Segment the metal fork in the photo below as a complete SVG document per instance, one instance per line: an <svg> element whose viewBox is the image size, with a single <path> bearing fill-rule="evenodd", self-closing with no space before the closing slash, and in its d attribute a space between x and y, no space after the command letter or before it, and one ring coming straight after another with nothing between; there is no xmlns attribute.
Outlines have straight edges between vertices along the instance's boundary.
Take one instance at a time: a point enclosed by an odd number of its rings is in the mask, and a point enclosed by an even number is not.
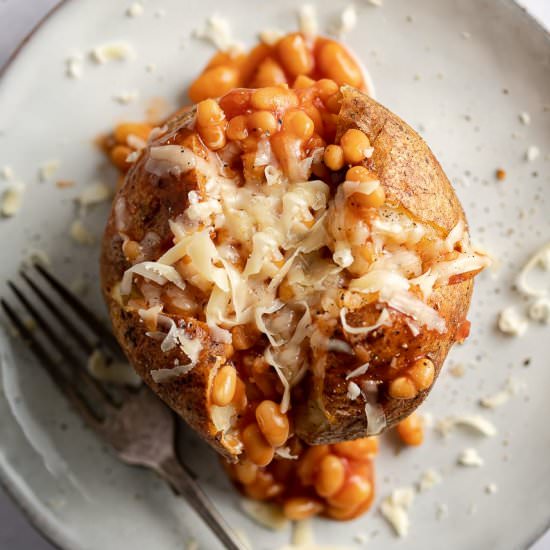
<svg viewBox="0 0 550 550"><path fill-rule="evenodd" d="M175 447L176 423L174 413L146 387L136 390L121 387L114 393L87 372L86 359L95 349L101 349L112 357L122 356L121 351L115 338L96 316L42 266L35 264L36 273L42 281L61 298L64 307L60 307L25 271L21 272L22 277L49 315L44 316L35 305L37 300L32 299L10 280L8 284L25 310L30 315L47 338L39 338L36 330L31 330L4 298L0 300L3 309L19 333L27 342L40 364L44 366L55 383L98 436L111 445L117 457L127 464L149 468L167 482L176 494L182 495L216 535L225 548L232 550L244 550L244 547L197 483L196 476L178 458ZM67 313L71 309L81 324L76 324ZM74 347L67 343L69 335L73 341ZM94 334L93 341L86 332ZM54 329L56 324L65 330Z"/></svg>

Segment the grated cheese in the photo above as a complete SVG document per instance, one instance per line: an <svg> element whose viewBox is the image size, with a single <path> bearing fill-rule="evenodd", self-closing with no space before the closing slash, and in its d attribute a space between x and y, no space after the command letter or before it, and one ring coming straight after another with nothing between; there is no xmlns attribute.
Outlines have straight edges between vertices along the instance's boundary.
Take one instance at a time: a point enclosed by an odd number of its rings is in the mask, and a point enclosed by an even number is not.
<svg viewBox="0 0 550 550"><path fill-rule="evenodd" d="M68 78L74 79L78 79L82 78L83 74L83 64L84 56L80 53L76 53L66 58L65 63L65 73Z"/></svg>
<svg viewBox="0 0 550 550"><path fill-rule="evenodd" d="M71 238L77 243L81 245L91 245L95 244L96 240L95 236L85 227L81 219L75 219L71 224L69 231Z"/></svg>
<svg viewBox="0 0 550 550"><path fill-rule="evenodd" d="M387 497L382 501L380 509L383 516L388 522L399 537L406 537L409 531L410 525L410 521L408 513L414 499L414 491L412 487L397 488Z"/></svg>
<svg viewBox="0 0 550 550"><path fill-rule="evenodd" d="M281 506L277 504L266 502L252 500L246 499L241 500L241 508L247 516L263 527L265 527L273 531L281 531L288 527L289 521L282 512Z"/></svg>
<svg viewBox="0 0 550 550"><path fill-rule="evenodd" d="M277 43L279 39L283 37L285 33L283 31L276 29L267 29L260 32L259 37L260 41L269 46L273 46Z"/></svg>
<svg viewBox="0 0 550 550"><path fill-rule="evenodd" d="M528 321L520 315L518 311L513 306L509 306L501 311L498 318L498 327L501 332L507 335L514 336L520 336L524 335L528 328Z"/></svg>
<svg viewBox="0 0 550 550"><path fill-rule="evenodd" d="M335 339L329 339L327 349L329 351L340 353L344 353L346 354L353 355L354 353L353 348L346 342L341 340Z"/></svg>
<svg viewBox="0 0 550 550"><path fill-rule="evenodd" d="M0 178L6 181L10 181L14 178L14 174L13 170L9 165L5 165L0 168Z"/></svg>
<svg viewBox="0 0 550 550"><path fill-rule="evenodd" d="M515 378L509 377L504 389L492 395L480 399L480 405L486 408L494 409L506 403L511 397L516 395L524 388L524 384Z"/></svg>
<svg viewBox="0 0 550 550"><path fill-rule="evenodd" d="M139 2L134 2L128 7L126 11L126 15L129 17L134 18L138 17L142 15L144 11L144 5Z"/></svg>
<svg viewBox="0 0 550 550"><path fill-rule="evenodd" d="M217 49L224 52L228 52L242 49L242 46L233 39L232 32L229 22L224 18L217 14L214 14L206 19L202 27L195 29L193 34L196 38L204 40L212 44Z"/></svg>
<svg viewBox="0 0 550 550"><path fill-rule="evenodd" d="M365 363L347 374L346 379L346 380L360 376L361 376L367 372L369 365L369 363Z"/></svg>
<svg viewBox="0 0 550 550"><path fill-rule="evenodd" d="M516 279L516 286L519 291L529 297L544 297L549 293L550 289L548 288L535 288L530 286L528 282L528 277L531 271L538 266L547 271L550 271L550 242L542 246L538 251L533 254L523 267Z"/></svg>
<svg viewBox="0 0 550 550"><path fill-rule="evenodd" d="M350 4L344 9L338 17L332 27L332 33L341 38L346 34L353 30L357 24L357 14L354 5ZM369 155L367 158L371 157Z"/></svg>
<svg viewBox="0 0 550 550"><path fill-rule="evenodd" d="M135 387L139 387L143 382L129 363L116 362L109 362L103 353L99 349L95 349L88 358L87 364L87 368L90 374L95 378L103 382L120 385L126 385Z"/></svg>
<svg viewBox="0 0 550 550"><path fill-rule="evenodd" d="M96 182L86 186L77 197L76 199L81 207L86 207L108 201L113 196L113 192L110 186L102 182Z"/></svg>
<svg viewBox="0 0 550 550"><path fill-rule="evenodd" d="M463 415L461 416L449 416L442 419L437 423L437 429L443 436L447 436L456 426L464 426L473 430L481 435L488 437L492 437L496 435L497 431L496 427L488 420L481 416L477 415Z"/></svg>
<svg viewBox="0 0 550 550"><path fill-rule="evenodd" d="M458 464L463 466L470 467L480 467L484 465L484 461L476 449L472 448L467 448L462 451L459 455L457 460Z"/></svg>
<svg viewBox="0 0 550 550"><path fill-rule="evenodd" d="M531 117L529 113L527 112L521 112L518 117L521 123L525 125L530 125L531 121Z"/></svg>
<svg viewBox="0 0 550 550"><path fill-rule="evenodd" d="M427 469L422 475L418 483L418 488L419 492L425 492L431 489L442 482L442 478L441 474L437 471L433 469Z"/></svg>
<svg viewBox="0 0 550 550"><path fill-rule="evenodd" d="M537 146L531 145L527 150L525 154L525 158L528 162L532 162L539 158L540 154L540 150Z"/></svg>
<svg viewBox="0 0 550 550"><path fill-rule="evenodd" d="M550 299L546 298L540 298L529 306L528 315L531 320L545 324L550 324Z"/></svg>
<svg viewBox="0 0 550 550"><path fill-rule="evenodd" d="M4 191L0 203L0 214L4 217L14 217L20 209L22 205L24 193L26 188L25 184L21 183L14 183Z"/></svg>
<svg viewBox="0 0 550 550"><path fill-rule="evenodd" d="M134 51L132 46L126 42L112 42L100 45L92 49L90 56L93 61L98 64L101 65L105 64L110 61L125 61L135 56Z"/></svg>
<svg viewBox="0 0 550 550"><path fill-rule="evenodd" d="M283 411L289 410L291 391L311 366L307 346L324 351L353 354L353 348L343 340L329 338L318 329L317 322L323 315L341 326L346 335L363 335L391 322L394 309L405 316L413 334L420 334L420 326L443 333L446 329L445 321L432 307L417 297L419 288L428 297L436 284L446 284L449 276L472 270L472 261L481 261L470 246L464 223L459 223L443 238L391 206L386 207L370 220L360 223L344 215L346 197L354 193L372 193L380 184L377 180L365 183L343 182L332 199L328 184L311 178L311 165L322 157L323 149L318 147L308 158L298 158L287 176L280 171L267 140L260 143L254 161L257 167L264 167L266 185L260 184L255 178L228 178L223 170L224 154L208 151L204 158L187 148L176 145L156 145L144 150L146 171L160 178L180 178L194 170L199 177L202 185L189 191L184 211L170 223L174 244L155 262L140 262L125 272L120 285L120 294L128 297L135 279L150 307L158 303L158 294L149 296L143 289L151 283L167 287L177 297L187 281L206 295L205 319L213 339L226 343L232 341L228 328L251 323L270 342L263 356L277 374L284 389L281 405ZM378 402L378 387L366 382L348 384L350 399L364 396L369 435L382 431L386 420L382 406ZM362 306L365 294L375 294L386 305L374 325L353 327L347 323L346 312ZM161 350L169 350L179 344L177 327L171 326L167 333L150 333L161 341ZM424 271L417 245L424 237L431 241L430 270ZM450 252L458 254L460 261L441 266L437 260ZM367 240L372 244L375 260L367 263L362 252ZM117 227L124 234L123 206L116 203ZM216 412L221 423L230 420L232 413L224 408ZM363 375L368 367L368 363L355 369L347 378ZM215 18L210 20L210 27L224 27L225 23ZM302 16L311 15L313 7L301 9ZM345 289L342 297L335 295L331 289Z"/></svg>
<svg viewBox="0 0 550 550"><path fill-rule="evenodd" d="M300 457L297 455L293 455L291 452L289 447L280 447L275 450L275 455L288 460L296 460Z"/></svg>
<svg viewBox="0 0 550 550"><path fill-rule="evenodd" d="M383 326L391 325L391 320L389 312L386 308L383 309L377 321L373 325L365 327L363 326L358 327L350 326L347 322L346 318L347 312L347 308L342 308L340 311L340 317L343 329L346 333L355 335L360 334L367 334Z"/></svg>
<svg viewBox="0 0 550 550"><path fill-rule="evenodd" d="M318 24L317 15L315 7L311 4L305 4L300 7L298 14L298 19L300 32L310 39L314 37L318 34Z"/></svg>
<svg viewBox="0 0 550 550"><path fill-rule="evenodd" d="M60 165L61 164L59 160L51 160L42 164L39 169L39 181L44 182L50 180L57 171Z"/></svg>
<svg viewBox="0 0 550 550"><path fill-rule="evenodd" d="M127 105L136 102L139 98L139 91L134 89L135 90L125 90L115 93L113 96L114 101L122 105Z"/></svg>
<svg viewBox="0 0 550 550"><path fill-rule="evenodd" d="M154 369L150 371L151 376L154 382L158 384L162 384L172 382L180 378L186 374L191 371L194 365L178 365L174 367L169 369L165 368L158 369Z"/></svg>
<svg viewBox="0 0 550 550"><path fill-rule="evenodd" d="M348 383L347 398L353 401L357 399L361 394L361 392L360 387L354 382L352 381Z"/></svg>
<svg viewBox="0 0 550 550"><path fill-rule="evenodd" d="M130 294L133 275L137 274L162 286L168 282L170 282L183 289L185 288L185 284L180 275L174 267L155 262L146 261L135 265L125 271L120 286L120 293L124 296Z"/></svg>

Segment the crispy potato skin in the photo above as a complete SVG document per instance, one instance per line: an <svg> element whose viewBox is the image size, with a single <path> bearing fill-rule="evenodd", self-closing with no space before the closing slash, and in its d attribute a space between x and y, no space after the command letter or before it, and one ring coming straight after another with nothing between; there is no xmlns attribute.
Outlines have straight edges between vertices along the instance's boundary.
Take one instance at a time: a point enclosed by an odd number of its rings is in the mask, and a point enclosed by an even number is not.
<svg viewBox="0 0 550 550"><path fill-rule="evenodd" d="M232 460L236 453L226 447L210 418L210 387L216 371L226 361L223 346L212 341L205 324L188 318L188 330L201 339L203 346L199 362L191 372L177 380L159 385L152 380L150 370L171 367L175 359L184 364L187 358L177 349L164 354L156 341L146 335L146 329L137 313L125 311L112 292L129 266L121 250L119 200L124 202L124 233L138 242L150 231L162 237L157 246L151 249L150 256L156 258L171 245L171 234L168 222L182 212L187 204L187 191L181 183L149 174L144 169L145 159L143 155L129 172L125 184L117 194L103 240L101 259L101 280L104 296L109 309L115 334L126 354L140 376L164 401L219 452ZM377 172L389 202L399 203L421 222L431 224L447 234L465 214L445 174L425 142L403 121L369 97L351 88L345 88L338 130L339 137L347 128L359 128L368 135L375 152L365 165ZM437 376L467 314L473 287L472 279L434 291L430 303L446 321L448 330L445 334L423 331L414 339L401 316L393 313L394 325L365 337L345 335L337 328L334 338L346 339L370 361L369 373L386 370L395 356L398 365L406 365L418 357L427 356L434 362ZM348 400L346 375L350 369L349 355L330 352L326 357L323 374L309 374L302 386L308 393L294 405L295 432L309 444L331 443L365 436L369 432L362 399ZM385 412L388 428L415 410L429 392L424 390L413 400L396 400L381 392L378 398ZM374 323L381 312L370 304L348 316L348 322L353 325ZM178 116L169 123L169 132L156 143L164 143L191 120L193 111Z"/></svg>
<svg viewBox="0 0 550 550"><path fill-rule="evenodd" d="M365 165L377 173L388 201L400 204L422 223L435 225L447 233L465 216L461 206L448 179L428 146L411 127L374 100L352 88L344 88L338 131L338 137L350 128L358 128L368 136L375 151ZM348 336L340 332L333 336L347 339L352 346L361 346L370 364L371 378L376 379L376 370L387 368L395 356L398 366L410 364L416 358L427 356L434 362L437 376L450 349L457 339L457 332L466 318L473 288L473 279L439 288L433 294L429 302L445 320L448 330L444 335L433 331L423 331L414 339L400 316L392 314L394 325L380 329L366 338ZM322 444L368 436L368 424L365 417L363 398L352 401L347 397L348 382L345 378L350 369L348 355L328 353L324 376L311 375L310 381L304 385L311 388L308 398L297 405L295 416L297 434L309 444ZM379 394L379 401L385 411L387 427L391 427L410 414L419 406L428 394L428 390L419 393L416 398L409 400L394 399L383 393ZM372 325L381 313L372 304L347 316L351 325Z"/></svg>
<svg viewBox="0 0 550 550"><path fill-rule="evenodd" d="M184 365L189 360L178 348L166 353L160 351L159 342L147 336L145 326L137 313L125 310L113 295L113 290L120 281L123 274L131 265L126 259L122 251L122 239L119 233L121 222L124 226L124 233L134 240L141 241L149 231L161 237L159 243L150 249L150 258L157 258L173 243L168 222L183 211L187 203L187 189L175 179L161 179L144 171L146 159L143 154L128 174L126 181L115 197L111 214L104 233L101 256L101 282L103 294L109 310L115 335L125 353L137 372L153 391L219 452L231 459L233 454L221 442L221 436L210 419L210 387L216 372L225 361L224 346L211 340L208 328L204 323L191 319L186 319L188 333L202 341L202 349L198 363L190 372L176 380L159 384L155 383L150 374L152 370L173 367L175 360ZM164 143L194 116L193 111L177 117L169 125L169 132L160 139ZM124 205L125 214L121 215L120 203ZM171 316L177 322L181 319ZM117 203L120 209L117 215Z"/></svg>

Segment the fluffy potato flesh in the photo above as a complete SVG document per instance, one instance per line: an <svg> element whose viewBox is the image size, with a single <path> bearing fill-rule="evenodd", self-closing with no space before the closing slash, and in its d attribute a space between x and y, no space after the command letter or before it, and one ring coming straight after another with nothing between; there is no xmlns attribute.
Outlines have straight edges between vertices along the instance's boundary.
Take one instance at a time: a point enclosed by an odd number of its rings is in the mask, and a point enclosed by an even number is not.
<svg viewBox="0 0 550 550"><path fill-rule="evenodd" d="M317 85L296 91L286 89L238 90L216 102L209 100L170 121L140 155L115 199L102 244L102 285L117 337L140 376L166 402L221 453L230 458L254 454L257 464L266 465L285 442L256 415L257 404L268 401L278 405L277 413L291 420L285 437L297 436L309 444L332 443L379 433L412 412L428 394L451 346L468 334L466 316L471 297L473 277L487 262L471 248L463 211L446 176L426 144L410 127L374 100L348 86L325 98ZM217 374L226 366L236 368L238 384L216 383ZM327 151L330 144L344 158L340 166Z"/></svg>

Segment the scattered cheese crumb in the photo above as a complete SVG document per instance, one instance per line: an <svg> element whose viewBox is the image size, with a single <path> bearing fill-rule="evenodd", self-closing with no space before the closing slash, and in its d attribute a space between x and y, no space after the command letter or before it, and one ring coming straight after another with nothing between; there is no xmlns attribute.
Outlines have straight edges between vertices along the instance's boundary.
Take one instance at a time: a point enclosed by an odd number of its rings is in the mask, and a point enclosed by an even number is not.
<svg viewBox="0 0 550 550"><path fill-rule="evenodd" d="M410 523L408 512L414 499L414 490L410 487L395 489L390 496L386 497L382 502L380 510L383 516L393 528L396 534L400 537L404 537L408 534Z"/></svg>
<svg viewBox="0 0 550 550"><path fill-rule="evenodd" d="M83 74L83 55L80 53L76 53L69 56L65 61L65 73L68 78L75 79L80 79Z"/></svg>
<svg viewBox="0 0 550 550"><path fill-rule="evenodd" d="M460 378L464 376L466 372L466 368L462 363L459 363L452 365L449 369L450 374L456 378Z"/></svg>
<svg viewBox="0 0 550 550"><path fill-rule="evenodd" d="M81 219L75 219L72 223L70 227L69 233L73 240L79 244L84 245L93 245L95 242L95 237L84 225Z"/></svg>
<svg viewBox="0 0 550 550"><path fill-rule="evenodd" d="M528 325L528 321L521 316L513 306L509 306L501 311L498 318L498 328L503 333L512 336L522 336L527 331Z"/></svg>
<svg viewBox="0 0 550 550"><path fill-rule="evenodd" d="M241 501L241 508L250 518L262 526L275 531L279 531L285 529L289 523L288 519L285 517L280 506L272 503L245 499Z"/></svg>
<svg viewBox="0 0 550 550"><path fill-rule="evenodd" d="M353 537L354 541L358 543L363 545L367 544L370 539L369 535L365 533L356 533Z"/></svg>
<svg viewBox="0 0 550 550"><path fill-rule="evenodd" d="M280 30L271 29L267 29L260 32L259 35L261 42L269 46L274 45L283 35L284 37L284 32Z"/></svg>
<svg viewBox="0 0 550 550"><path fill-rule="evenodd" d="M0 178L1 178L6 181L10 181L14 178L14 174L13 170L10 166L6 165L1 168L0 169Z"/></svg>
<svg viewBox="0 0 550 550"><path fill-rule="evenodd" d="M447 417L441 420L437 423L437 429L441 435L446 436L457 426L464 426L470 428L487 437L492 437L496 435L497 431L496 427L488 420L481 416L472 414L473 415L451 416Z"/></svg>
<svg viewBox="0 0 550 550"><path fill-rule="evenodd" d="M96 47L90 52L91 59L98 64L104 64L110 61L123 61L129 59L134 56L134 51L131 45L125 42L115 42L111 43L107 43Z"/></svg>
<svg viewBox="0 0 550 550"><path fill-rule="evenodd" d="M219 50L226 52L228 51L242 48L240 44L236 43L233 38L231 28L229 22L218 14L214 14L206 19L204 25L200 28L194 30L193 35L195 37L209 42Z"/></svg>
<svg viewBox="0 0 550 550"><path fill-rule="evenodd" d="M484 461L476 449L472 448L467 448L462 451L459 455L457 461L459 465L470 467L481 467L484 463Z"/></svg>
<svg viewBox="0 0 550 550"><path fill-rule="evenodd" d="M529 305L528 315L531 320L545 324L550 324L550 299L546 298L541 298Z"/></svg>
<svg viewBox="0 0 550 550"><path fill-rule="evenodd" d="M109 362L107 358L101 351L96 349L92 353L88 358L87 365L88 372L95 378L103 382L119 385L127 385L137 387L141 385L141 379L130 364L125 362Z"/></svg>
<svg viewBox="0 0 550 550"><path fill-rule="evenodd" d="M141 138L133 134L129 134L126 140L128 146L137 151L139 151L143 149L147 146L147 142Z"/></svg>
<svg viewBox="0 0 550 550"><path fill-rule="evenodd" d="M357 24L357 14L354 6L349 4L342 12L339 16L331 29L332 33L341 38L355 28Z"/></svg>
<svg viewBox="0 0 550 550"><path fill-rule="evenodd" d="M23 196L25 191L25 185L22 183L15 183L5 190L0 201L0 214L4 217L12 217L18 212L22 205Z"/></svg>
<svg viewBox="0 0 550 550"><path fill-rule="evenodd" d="M433 469L427 469L422 475L418 483L418 488L419 492L424 492L429 490L442 482L442 477L439 472Z"/></svg>
<svg viewBox="0 0 550 550"><path fill-rule="evenodd" d="M120 104L125 105L132 103L138 100L139 96L139 90L126 90L117 93L113 95L113 99Z"/></svg>
<svg viewBox="0 0 550 550"><path fill-rule="evenodd" d="M521 123L525 125L529 125L531 122L531 117L529 113L527 112L521 112L519 115L519 119Z"/></svg>
<svg viewBox="0 0 550 550"><path fill-rule="evenodd" d="M485 488L486 493L489 494L494 494L498 492L498 486L495 484L497 483L489 483Z"/></svg>
<svg viewBox="0 0 550 550"><path fill-rule="evenodd" d="M368 4L377 7L382 7L383 3L383 0L366 0Z"/></svg>
<svg viewBox="0 0 550 550"><path fill-rule="evenodd" d="M439 503L437 504L436 513L436 518L439 522L440 521L448 517L449 514L448 505L444 503Z"/></svg>
<svg viewBox="0 0 550 550"><path fill-rule="evenodd" d="M144 10L144 6L140 3L138 2L134 2L126 11L126 15L133 18L138 17L143 14Z"/></svg>
<svg viewBox="0 0 550 550"><path fill-rule="evenodd" d="M23 264L33 266L31 265L38 264L47 267L51 266L51 261L48 255L44 250L38 249L30 249L27 253Z"/></svg>
<svg viewBox="0 0 550 550"><path fill-rule="evenodd" d="M351 381L348 385L347 396L349 399L353 401L358 398L361 393L361 391L359 387L355 382Z"/></svg>
<svg viewBox="0 0 550 550"><path fill-rule="evenodd" d="M304 520L296 521L293 526L292 541L293 546L299 546L314 545L314 537L312 525L310 520L306 519Z"/></svg>
<svg viewBox="0 0 550 550"><path fill-rule="evenodd" d="M506 386L500 391L492 395L480 399L480 405L486 408L494 409L502 405L507 402L509 398L517 394L525 385L516 379L511 377L507 381Z"/></svg>
<svg viewBox="0 0 550 550"><path fill-rule="evenodd" d="M87 186L76 199L80 205L80 206L85 207L97 204L109 200L112 195L112 190L108 185L102 182L97 182Z"/></svg>
<svg viewBox="0 0 550 550"><path fill-rule="evenodd" d="M318 33L318 23L316 10L314 6L310 4L306 4L300 7L298 15L299 26L300 32L309 38L316 36Z"/></svg>
<svg viewBox="0 0 550 550"><path fill-rule="evenodd" d="M55 173L58 169L60 165L60 160L51 160L44 163L39 169L39 181L44 182L50 180Z"/></svg>
<svg viewBox="0 0 550 550"><path fill-rule="evenodd" d="M138 159L140 155L140 151L136 150L137 151L133 151L127 156L126 161L127 163L131 164L135 163Z"/></svg>
<svg viewBox="0 0 550 550"><path fill-rule="evenodd" d="M199 550L199 546L198 542L194 539L189 539L191 540L188 540L185 546L185 550Z"/></svg>
<svg viewBox="0 0 550 550"><path fill-rule="evenodd" d="M293 455L291 452L290 447L286 446L288 447L280 447L275 450L275 455L290 460L296 460L300 457L297 455Z"/></svg>
<svg viewBox="0 0 550 550"><path fill-rule="evenodd" d="M528 162L531 162L537 159L540 155L540 149L536 146L533 145L528 148L526 152L525 157Z"/></svg>

